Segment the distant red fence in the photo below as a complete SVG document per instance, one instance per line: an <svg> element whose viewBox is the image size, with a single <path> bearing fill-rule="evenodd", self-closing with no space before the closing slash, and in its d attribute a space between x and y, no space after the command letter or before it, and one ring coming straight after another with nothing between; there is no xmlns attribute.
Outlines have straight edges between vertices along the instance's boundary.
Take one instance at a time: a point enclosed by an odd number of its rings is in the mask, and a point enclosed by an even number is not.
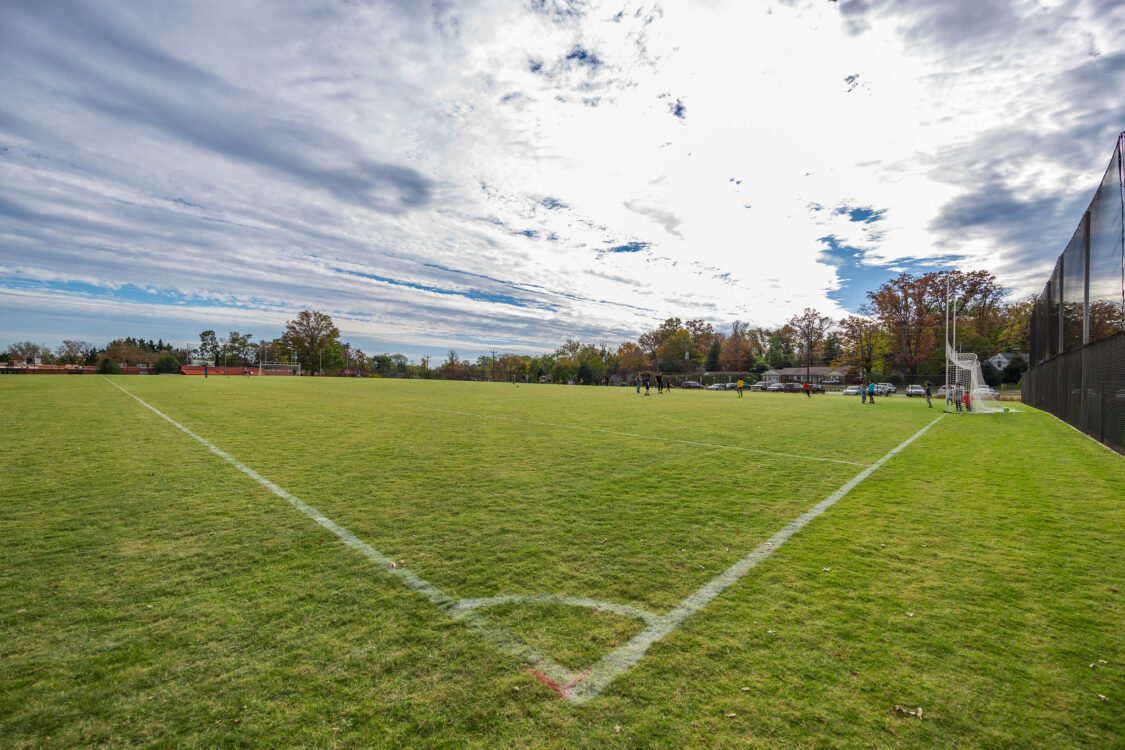
<svg viewBox="0 0 1125 750"><path fill-rule="evenodd" d="M66 365L17 365L15 366L4 366L0 367L0 373L7 374L95 374L98 367L90 366Z"/></svg>
<svg viewBox="0 0 1125 750"><path fill-rule="evenodd" d="M212 366L208 368L208 375L235 375L240 376L247 375L256 376L260 374L266 376L292 376L292 371L288 369L278 369L264 370L259 374L258 367L222 366ZM185 375L204 375L204 365L187 365L180 368L180 372Z"/></svg>
<svg viewBox="0 0 1125 750"><path fill-rule="evenodd" d="M60 365L9 365L0 367L0 374L97 374L98 368L94 366ZM263 370L260 374L257 367L223 366L208 367L208 375L249 375L290 376L294 374L288 369L279 369ZM121 367L121 373L131 375L139 375L156 374L154 368L142 367ZM180 374L189 375L204 375L204 366L200 365L180 366Z"/></svg>

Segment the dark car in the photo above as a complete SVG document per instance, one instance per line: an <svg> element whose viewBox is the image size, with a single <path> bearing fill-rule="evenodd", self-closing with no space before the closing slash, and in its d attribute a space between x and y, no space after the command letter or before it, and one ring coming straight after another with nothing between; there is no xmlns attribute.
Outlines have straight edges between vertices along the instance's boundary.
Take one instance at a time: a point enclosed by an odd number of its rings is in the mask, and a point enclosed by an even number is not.
<svg viewBox="0 0 1125 750"><path fill-rule="evenodd" d="M686 389L702 389L703 387L698 381L688 381L682 382L681 388Z"/></svg>

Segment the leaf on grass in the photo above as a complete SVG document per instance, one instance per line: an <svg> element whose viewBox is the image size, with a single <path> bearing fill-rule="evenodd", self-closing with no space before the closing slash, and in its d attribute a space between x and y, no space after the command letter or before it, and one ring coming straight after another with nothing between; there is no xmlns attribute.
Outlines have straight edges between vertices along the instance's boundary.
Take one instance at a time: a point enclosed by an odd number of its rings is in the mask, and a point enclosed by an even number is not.
<svg viewBox="0 0 1125 750"><path fill-rule="evenodd" d="M914 615L914 613L912 612L908 612L904 614L908 617L913 617Z"/></svg>
<svg viewBox="0 0 1125 750"><path fill-rule="evenodd" d="M922 707L919 706L916 710L911 710L908 708L897 705L894 705L893 710L901 714L922 719L923 717L923 712Z"/></svg>
<svg viewBox="0 0 1125 750"><path fill-rule="evenodd" d="M751 688L749 687L742 687L741 690L742 692L746 692L750 691Z"/></svg>
<svg viewBox="0 0 1125 750"><path fill-rule="evenodd" d="M620 733L622 728L621 725L618 724L614 726L614 729L616 733Z"/></svg>
<svg viewBox="0 0 1125 750"><path fill-rule="evenodd" d="M830 572L832 568L828 567L824 567L823 569L822 567L822 572Z"/></svg>
<svg viewBox="0 0 1125 750"><path fill-rule="evenodd" d="M390 568L396 568L398 567L396 563L394 561L390 561L389 564Z"/></svg>
<svg viewBox="0 0 1125 750"><path fill-rule="evenodd" d="M731 717L735 717L737 714L734 712L729 712L725 713L725 716L729 718Z"/></svg>
<svg viewBox="0 0 1125 750"><path fill-rule="evenodd" d="M1104 703L1108 703L1109 701L1108 697L1104 695L1100 694L1098 694L1098 698Z"/></svg>

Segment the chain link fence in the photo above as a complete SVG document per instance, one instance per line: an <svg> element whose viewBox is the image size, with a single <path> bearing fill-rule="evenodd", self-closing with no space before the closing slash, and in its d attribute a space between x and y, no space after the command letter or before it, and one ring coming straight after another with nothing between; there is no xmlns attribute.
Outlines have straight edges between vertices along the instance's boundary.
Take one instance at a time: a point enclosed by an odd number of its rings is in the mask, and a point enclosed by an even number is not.
<svg viewBox="0 0 1125 750"><path fill-rule="evenodd" d="M1041 294L1036 297L1031 323L1031 369L1024 375L1023 402L1048 411L1120 452L1125 453L1125 166L1123 162L1124 132L1118 138L1113 156L1091 203L1059 259Z"/></svg>

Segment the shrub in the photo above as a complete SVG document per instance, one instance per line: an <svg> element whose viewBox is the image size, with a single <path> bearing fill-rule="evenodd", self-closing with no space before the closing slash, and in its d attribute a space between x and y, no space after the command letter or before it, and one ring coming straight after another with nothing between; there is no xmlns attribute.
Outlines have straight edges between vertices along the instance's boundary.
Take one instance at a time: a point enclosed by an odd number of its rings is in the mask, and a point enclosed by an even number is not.
<svg viewBox="0 0 1125 750"><path fill-rule="evenodd" d="M121 374L122 370L115 361L107 357L102 360L98 368L98 372L101 374Z"/></svg>
<svg viewBox="0 0 1125 750"><path fill-rule="evenodd" d="M179 374L181 365L180 361L172 353L165 353L160 356L155 365L155 372L158 374Z"/></svg>

